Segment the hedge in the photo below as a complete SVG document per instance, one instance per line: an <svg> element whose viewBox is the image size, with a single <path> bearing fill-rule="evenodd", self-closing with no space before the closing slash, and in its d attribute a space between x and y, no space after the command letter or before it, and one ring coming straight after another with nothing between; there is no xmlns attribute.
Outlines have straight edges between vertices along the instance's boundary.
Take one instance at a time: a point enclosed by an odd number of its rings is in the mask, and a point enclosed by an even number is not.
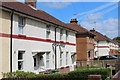
<svg viewBox="0 0 120 80"><path fill-rule="evenodd" d="M85 79L89 76L87 75L101 75L103 80L107 78L108 77L110 77L111 71L110 69L87 69L85 70L80 70L69 72L68 75L74 77L75 78L79 78L83 80L87 80Z"/></svg>
<svg viewBox="0 0 120 80"><path fill-rule="evenodd" d="M108 77L110 76L110 69L98 69L94 70L81 70L83 71L80 70L74 71L67 73L62 73L48 74L37 74L30 72L26 72L20 71L9 73L5 73L3 74L4 78L1 80L87 80L88 75L94 74L97 75L97 74L101 75L103 80L104 80Z"/></svg>

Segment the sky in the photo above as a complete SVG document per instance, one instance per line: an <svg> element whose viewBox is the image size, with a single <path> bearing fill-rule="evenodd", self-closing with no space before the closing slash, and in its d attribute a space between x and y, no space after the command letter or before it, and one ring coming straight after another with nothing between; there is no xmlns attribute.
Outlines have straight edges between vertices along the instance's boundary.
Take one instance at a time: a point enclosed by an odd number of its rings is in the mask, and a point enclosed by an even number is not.
<svg viewBox="0 0 120 80"><path fill-rule="evenodd" d="M69 1L66 0L66 2L61 0L62 1L57 1L57 0L55 1L51 0L51 2L49 1L45 1L47 2L40 1L39 3L39 0L38 0L37 5L37 9L40 9L48 13L58 19L65 23L69 23L71 19L76 19L78 20L78 24L80 24L80 25L88 30L90 30L94 28L97 31L103 34L103 35L107 35L109 38L113 38L119 36L120 36L118 30L119 29L118 26L118 21L119 23L118 18L119 18L118 16L118 12L119 6L117 1L113 0L109 0L109 2L101 0L100 1L98 0L100 2L97 2L93 0L90 1L86 0L82 1L82 0L81 1L75 0L73 1L75 2L71 2L74 0ZM22 0L18 0L20 1Z"/></svg>

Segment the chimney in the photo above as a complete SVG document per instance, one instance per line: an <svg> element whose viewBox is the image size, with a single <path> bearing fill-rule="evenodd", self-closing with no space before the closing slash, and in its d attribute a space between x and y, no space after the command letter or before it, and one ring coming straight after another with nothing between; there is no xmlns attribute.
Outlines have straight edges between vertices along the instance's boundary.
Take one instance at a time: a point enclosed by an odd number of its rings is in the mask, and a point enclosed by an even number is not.
<svg viewBox="0 0 120 80"><path fill-rule="evenodd" d="M77 19L71 19L70 23L78 24L76 23L78 22Z"/></svg>
<svg viewBox="0 0 120 80"><path fill-rule="evenodd" d="M37 0L25 0L25 4L29 5L35 8L36 8L36 4Z"/></svg>
<svg viewBox="0 0 120 80"><path fill-rule="evenodd" d="M94 28L91 30L89 31L93 32L96 30Z"/></svg>

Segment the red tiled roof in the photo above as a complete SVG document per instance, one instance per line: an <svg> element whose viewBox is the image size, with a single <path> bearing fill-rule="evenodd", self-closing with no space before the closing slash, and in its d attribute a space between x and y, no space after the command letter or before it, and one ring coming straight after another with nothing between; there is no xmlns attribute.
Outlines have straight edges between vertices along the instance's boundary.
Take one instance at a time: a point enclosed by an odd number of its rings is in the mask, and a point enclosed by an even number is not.
<svg viewBox="0 0 120 80"><path fill-rule="evenodd" d="M67 27L72 29L78 32L77 35L83 35L84 34L90 36L88 35L94 36L95 36L95 35L86 29L84 28L80 25L73 23L67 23L66 25Z"/></svg>
<svg viewBox="0 0 120 80"><path fill-rule="evenodd" d="M95 38L97 40L107 41L111 41L111 39L104 35L94 30L91 30L89 31L96 35Z"/></svg>
<svg viewBox="0 0 120 80"><path fill-rule="evenodd" d="M33 9L27 5L23 3L19 2L3 2L2 5L4 7L9 8L22 13L26 14L30 16L32 16L40 19L43 20L56 24L67 28L66 25L66 24L59 20L47 13L41 10L37 10Z"/></svg>
<svg viewBox="0 0 120 80"><path fill-rule="evenodd" d="M67 23L66 26L72 29L82 33L83 32L90 32L88 30L82 27L80 27L82 26L74 23Z"/></svg>
<svg viewBox="0 0 120 80"><path fill-rule="evenodd" d="M44 11L40 10L41 9L36 10L30 7L26 4L16 1L17 2L4 2L3 1L2 6L7 8L12 9L15 11L19 12L20 13L26 14L26 15L34 17L42 20L50 22L54 24L59 25L66 28L71 29L80 33L86 32L91 33L86 29L77 24L74 24L70 23L66 24L63 22L57 19Z"/></svg>

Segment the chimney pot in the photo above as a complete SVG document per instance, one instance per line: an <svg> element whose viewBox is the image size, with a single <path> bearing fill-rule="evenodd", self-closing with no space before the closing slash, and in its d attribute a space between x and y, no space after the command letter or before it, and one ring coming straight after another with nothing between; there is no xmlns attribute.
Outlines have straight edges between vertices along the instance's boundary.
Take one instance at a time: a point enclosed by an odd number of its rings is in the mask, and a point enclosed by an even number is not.
<svg viewBox="0 0 120 80"><path fill-rule="evenodd" d="M96 30L94 28L91 30L89 31L93 32Z"/></svg>
<svg viewBox="0 0 120 80"><path fill-rule="evenodd" d="M29 5L35 8L36 8L36 4L37 0L25 0L25 4Z"/></svg>
<svg viewBox="0 0 120 80"><path fill-rule="evenodd" d="M77 19L71 19L70 23L78 24L76 23L78 22Z"/></svg>

